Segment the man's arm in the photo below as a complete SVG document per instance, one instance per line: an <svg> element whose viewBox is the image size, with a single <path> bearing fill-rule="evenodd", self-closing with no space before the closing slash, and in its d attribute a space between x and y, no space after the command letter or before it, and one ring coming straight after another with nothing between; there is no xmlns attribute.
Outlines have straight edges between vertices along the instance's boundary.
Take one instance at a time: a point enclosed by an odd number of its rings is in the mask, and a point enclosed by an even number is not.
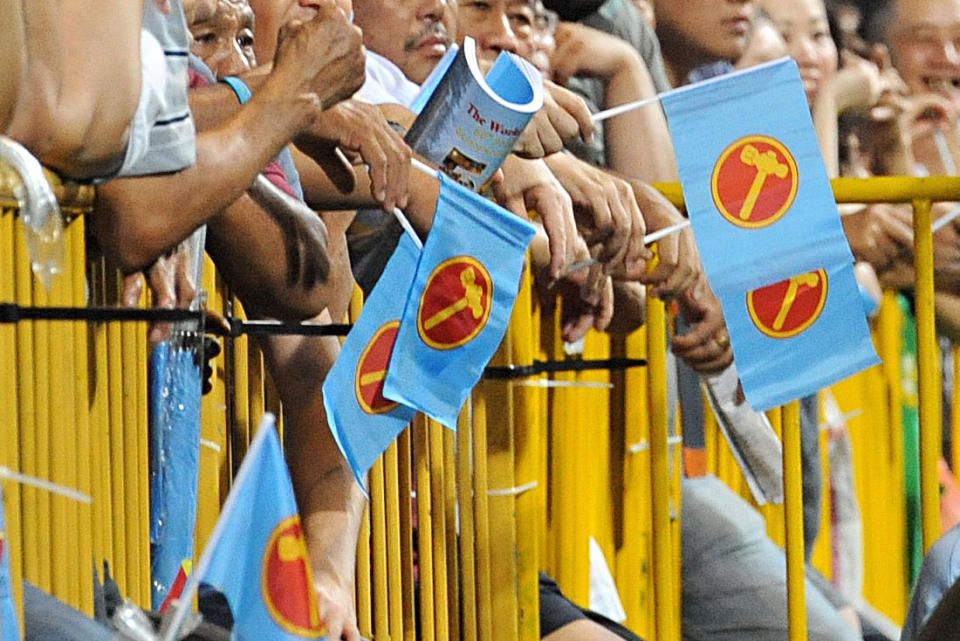
<svg viewBox="0 0 960 641"><path fill-rule="evenodd" d="M260 170L298 133L312 126L326 101L337 100L343 92L355 90L363 78L363 52L359 32L335 9L330 8L311 21L286 30L280 43L273 71L264 81L261 90L239 111L220 126L197 137L197 164L181 172L113 181L99 189L94 229L105 251L128 272L140 269L190 234L195 229L235 200L249 187ZM167 207L173 196L177 199L177 207ZM322 93L315 91L315 85L323 85ZM327 42L330 38L338 39L335 46Z"/></svg>
<svg viewBox="0 0 960 641"><path fill-rule="evenodd" d="M279 319L298 321L314 317L328 306L333 292L339 289L331 276L331 258L328 252L329 239L324 223L316 213L260 176L250 191L232 204L223 212L212 218L208 224L207 249L222 274L248 310Z"/></svg>
<svg viewBox="0 0 960 641"><path fill-rule="evenodd" d="M138 103L141 79L140 58L140 34L144 8L143 1L107 0L93 10L86 0L64 0L56 3L43 0L17 0L3 2L4 45L0 45L2 51L19 49L4 59L4 76L23 79L16 88L17 98L4 133L21 142L45 163L74 178L87 178L106 175L117 170L122 163L127 141L127 132Z"/></svg>
<svg viewBox="0 0 960 641"><path fill-rule="evenodd" d="M341 350L337 338L297 337L278 337L263 340L264 353L285 407L288 419L286 430L287 456L313 571L321 615L331 639L345 638L349 641L360 641L353 599L357 542L364 506L364 497L347 463L343 458L330 431L323 406L322 383ZM330 315L325 311L317 320L330 323Z"/></svg>
<svg viewBox="0 0 960 641"><path fill-rule="evenodd" d="M240 197L263 168L281 149L310 116L313 105L307 100L278 99L263 91L223 126L199 135L197 139L197 161L194 166L177 173L114 180L100 187L92 221L94 230L105 253L125 271L134 271L142 268L190 235L194 230ZM174 199L177 206L169 206Z"/></svg>
<svg viewBox="0 0 960 641"><path fill-rule="evenodd" d="M604 109L655 96L657 92L643 59L629 43L615 36L575 23L562 23L556 31L557 48L551 60L555 79L563 85L572 75L588 75L604 80ZM669 182L678 179L672 144L663 111L655 105L647 108L636 109L604 121L604 137L605 151L609 167L620 173L651 182Z"/></svg>

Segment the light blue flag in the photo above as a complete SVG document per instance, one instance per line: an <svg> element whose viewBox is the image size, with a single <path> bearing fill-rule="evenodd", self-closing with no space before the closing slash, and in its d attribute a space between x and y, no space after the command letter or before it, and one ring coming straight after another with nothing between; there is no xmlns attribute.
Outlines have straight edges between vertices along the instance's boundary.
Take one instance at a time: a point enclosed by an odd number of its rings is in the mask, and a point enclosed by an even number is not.
<svg viewBox="0 0 960 641"><path fill-rule="evenodd" d="M670 127L686 204L708 279L717 294L733 295L828 265L846 265L854 262L842 228L796 64L788 58L670 92L661 99Z"/></svg>
<svg viewBox="0 0 960 641"><path fill-rule="evenodd" d="M383 393L385 397L415 408L454 430L461 407L503 338L518 291L526 249L536 230L529 223L441 175L441 189L433 226L425 244L413 284L408 295Z"/></svg>
<svg viewBox="0 0 960 641"><path fill-rule="evenodd" d="M233 637L242 641L266 639L273 641L323 638L325 631L321 621L312 579L312 575L290 477L272 420L265 420L247 452L211 538L211 545L199 562L197 570L200 580L221 591L228 601L234 620ZM193 591L185 591L185 597Z"/></svg>
<svg viewBox="0 0 960 641"><path fill-rule="evenodd" d="M195 351L181 345L182 338L159 343L151 353L150 404L151 580L153 610L165 612L170 602L179 597L193 560L199 474L200 416L202 379Z"/></svg>
<svg viewBox="0 0 960 641"><path fill-rule="evenodd" d="M765 410L808 395L879 362L871 339L851 263L835 267L813 271L743 294L725 294L720 296L745 396L753 409Z"/></svg>
<svg viewBox="0 0 960 641"><path fill-rule="evenodd" d="M6 533L2 492L0 490L0 641L20 641L21 638L17 607L14 598L12 575L10 563L10 557L11 551Z"/></svg>
<svg viewBox="0 0 960 641"><path fill-rule="evenodd" d="M383 388L407 295L416 271L420 251L408 235L404 234L379 280L365 303L360 317L346 338L339 356L328 374L323 386L324 403L329 425L335 439L358 481L364 488L367 471L416 415L415 410L383 397Z"/></svg>

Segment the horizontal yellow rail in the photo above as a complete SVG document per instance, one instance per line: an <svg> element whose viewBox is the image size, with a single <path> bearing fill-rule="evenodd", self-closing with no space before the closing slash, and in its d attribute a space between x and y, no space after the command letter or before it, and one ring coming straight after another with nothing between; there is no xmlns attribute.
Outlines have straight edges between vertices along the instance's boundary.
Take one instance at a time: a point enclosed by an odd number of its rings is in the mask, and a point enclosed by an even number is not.
<svg viewBox="0 0 960 641"><path fill-rule="evenodd" d="M831 181L835 198L838 203L910 203L919 199L934 201L960 201L960 177L916 177L888 176L868 178L836 178ZM656 183L655 187L677 206L682 206L684 201L680 183Z"/></svg>

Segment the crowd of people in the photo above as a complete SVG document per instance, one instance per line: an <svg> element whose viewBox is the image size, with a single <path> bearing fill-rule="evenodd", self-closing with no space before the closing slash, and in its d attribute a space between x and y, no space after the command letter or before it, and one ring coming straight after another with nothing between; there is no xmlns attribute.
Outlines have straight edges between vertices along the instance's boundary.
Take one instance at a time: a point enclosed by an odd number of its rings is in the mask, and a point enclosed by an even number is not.
<svg viewBox="0 0 960 641"><path fill-rule="evenodd" d="M6 38L0 41L0 128L66 179L97 183L96 209L90 219L98 248L125 273L133 300L144 276L158 306L189 306L196 288L180 265L191 260L185 239L206 225L206 250L250 316L294 321L342 322L355 284L370 292L403 232L392 212L398 206L423 238L429 234L439 191L437 178L411 169L413 154L403 140L420 86L452 44L472 36L487 63L504 50L526 58L543 73L545 100L489 187L490 198L539 227L529 255L545 304L562 304L564 340L575 343L589 331L629 332L643 324L645 293L677 303L683 329L670 339L682 378L723 372L734 360L720 305L709 287L689 228L659 240L655 262L642 237L680 222L685 216L650 185L678 179L668 128L659 107L637 109L595 125L590 113L785 56L797 61L826 166L831 176L956 175L960 154L960 0L889 0L883 3L825 0L265 0L101 0L95 12L82 0L12 0L0 3ZM341 347L335 337L275 336L260 341L287 419L288 460L304 527L320 609L332 639L360 640L353 601L354 562L364 499L327 426L320 388ZM786 627L784 553L768 538L758 512L711 476L691 476L683 481L683 638L784 640ZM914 281L912 214L908 205L845 205L842 219L865 300L879 301L881 287L909 292ZM637 638L623 627L573 606L545 575L541 581L541 628L547 640ZM934 234L938 324L942 335L960 341L960 223L951 222ZM807 585L811 639L885 638L863 625L849 601L812 573ZM807 550L818 531L819 473L816 396L804 422ZM950 216L954 205L941 204L935 216ZM569 269L592 257L590 268Z"/></svg>

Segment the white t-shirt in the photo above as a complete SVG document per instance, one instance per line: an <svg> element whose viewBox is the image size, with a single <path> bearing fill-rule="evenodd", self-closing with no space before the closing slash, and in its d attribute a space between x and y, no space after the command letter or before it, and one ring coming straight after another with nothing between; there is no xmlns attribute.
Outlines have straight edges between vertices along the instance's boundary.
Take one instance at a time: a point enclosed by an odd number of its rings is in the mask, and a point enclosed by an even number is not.
<svg viewBox="0 0 960 641"><path fill-rule="evenodd" d="M366 80L357 95L367 101L374 104L398 104L409 108L420 91L420 86L407 78L399 67L386 58L367 49L366 62Z"/></svg>

